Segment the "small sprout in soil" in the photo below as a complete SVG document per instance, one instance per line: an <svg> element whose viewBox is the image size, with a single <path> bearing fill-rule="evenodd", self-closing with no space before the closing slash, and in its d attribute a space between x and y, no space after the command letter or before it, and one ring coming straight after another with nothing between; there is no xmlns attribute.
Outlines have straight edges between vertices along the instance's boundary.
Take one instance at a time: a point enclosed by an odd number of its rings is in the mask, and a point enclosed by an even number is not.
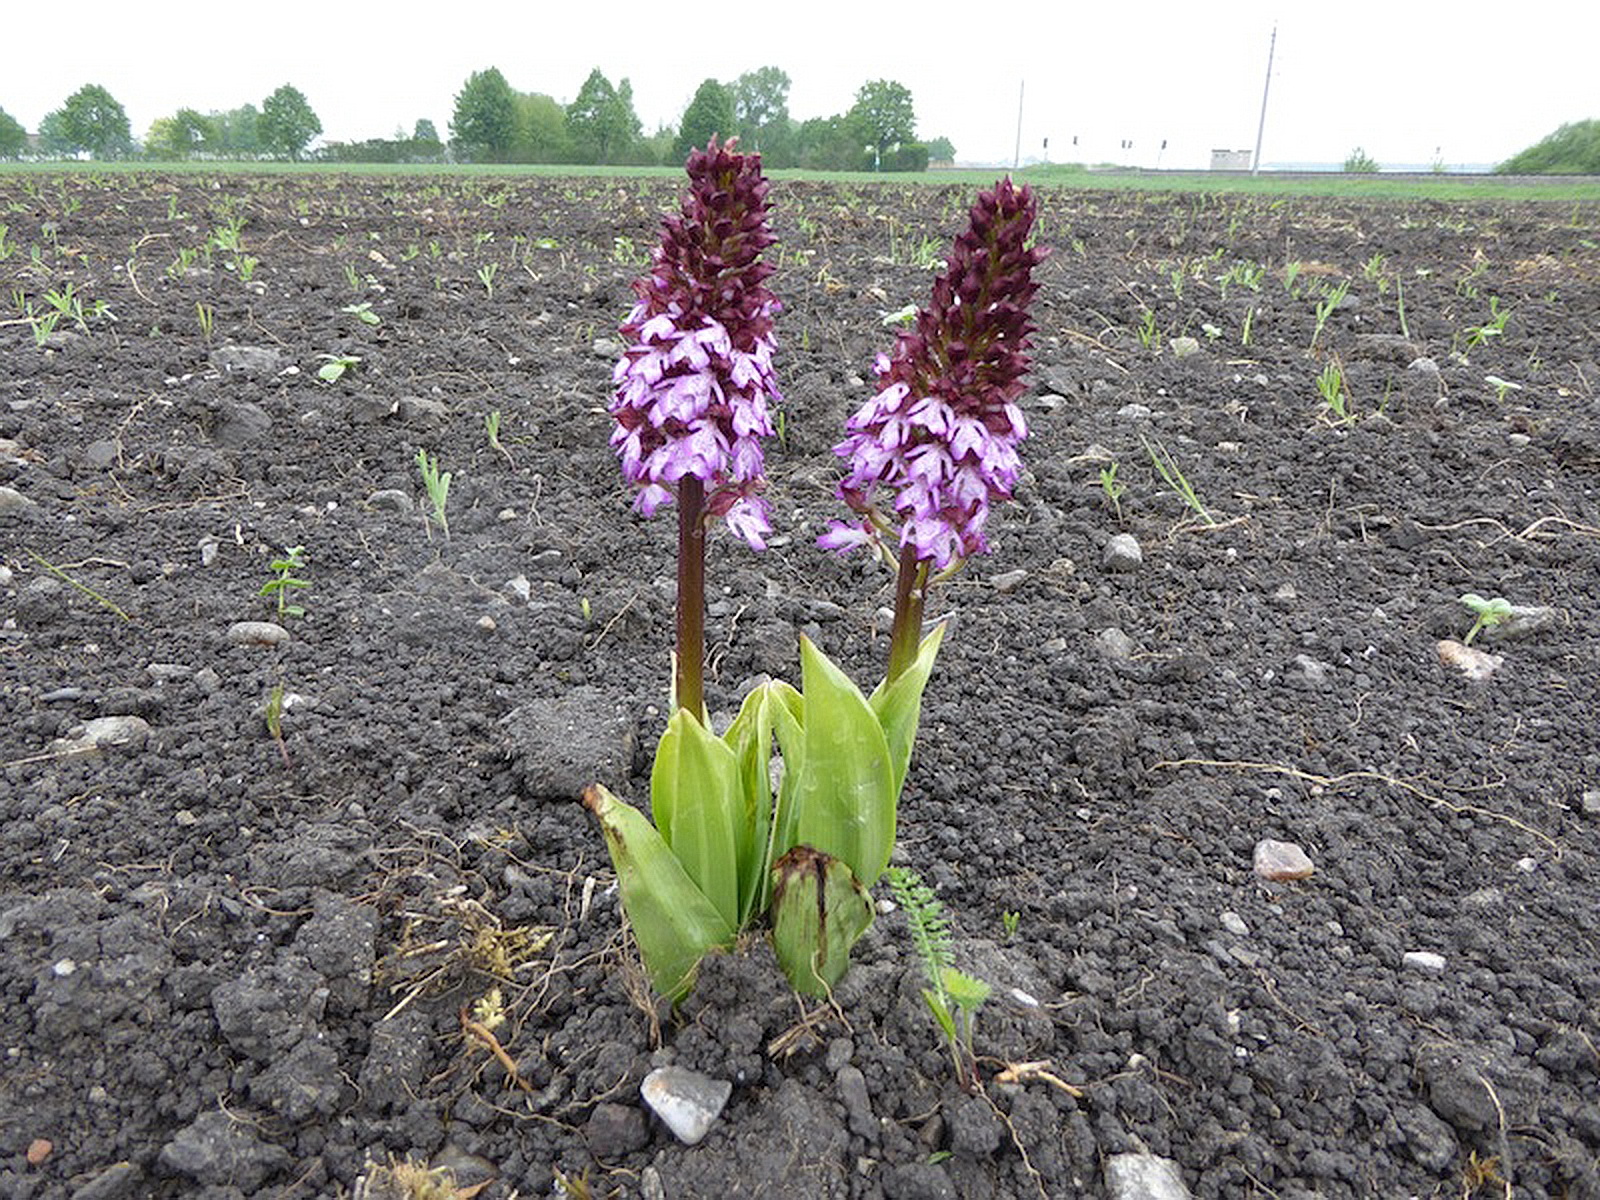
<svg viewBox="0 0 1600 1200"><path fill-rule="evenodd" d="M1492 338L1502 336L1510 314L1509 310L1501 308L1498 296L1490 295L1490 319L1481 325L1467 327L1461 332L1465 340L1463 353L1471 351Z"/></svg>
<svg viewBox="0 0 1600 1200"><path fill-rule="evenodd" d="M259 260L255 256L244 255L237 260L237 268L239 277L243 282L248 283L252 281Z"/></svg>
<svg viewBox="0 0 1600 1200"><path fill-rule="evenodd" d="M297 577L296 572L305 569L304 546L287 547L282 555L269 563L269 568L275 576L262 586L259 594L274 600L279 618L304 616L304 607L287 602L291 591L310 587L309 582Z"/></svg>
<svg viewBox="0 0 1600 1200"><path fill-rule="evenodd" d="M1385 265L1385 258L1381 252L1375 252L1363 266L1363 275L1370 281L1376 282L1382 278Z"/></svg>
<svg viewBox="0 0 1600 1200"><path fill-rule="evenodd" d="M215 321L214 308L197 301L195 307L197 322L204 341L209 344L213 337Z"/></svg>
<svg viewBox="0 0 1600 1200"><path fill-rule="evenodd" d="M371 326L381 325L382 318L372 310L370 301L343 306L340 311L354 316L362 323Z"/></svg>
<svg viewBox="0 0 1600 1200"><path fill-rule="evenodd" d="M1344 300L1349 288L1349 280L1344 280L1333 288L1317 303L1315 311L1316 318L1313 336L1311 340L1310 351L1314 352L1328 319Z"/></svg>
<svg viewBox="0 0 1600 1200"><path fill-rule="evenodd" d="M915 321L918 309L915 303L893 312L889 312L882 314L881 324L885 327L896 325L903 325L908 326Z"/></svg>
<svg viewBox="0 0 1600 1200"><path fill-rule="evenodd" d="M1208 526L1213 527L1218 524L1201 503L1194 487L1182 472L1169 450L1162 444L1153 445L1148 441L1140 438L1157 473L1168 488Z"/></svg>
<svg viewBox="0 0 1600 1200"><path fill-rule="evenodd" d="M485 429L487 441L490 447L502 455L508 463L514 466L512 457L499 438L502 416L500 409L496 409L485 415Z"/></svg>
<svg viewBox="0 0 1600 1200"><path fill-rule="evenodd" d="M586 625L592 623L592 607L590 599L586 596L580 597L580 609L583 620Z"/></svg>
<svg viewBox="0 0 1600 1200"><path fill-rule="evenodd" d="M486 290L487 298L492 300L494 292L494 280L498 270L498 263L488 263L478 268L476 274Z"/></svg>
<svg viewBox="0 0 1600 1200"><path fill-rule="evenodd" d="M1332 424L1350 424L1356 419L1348 407L1349 399L1345 376L1340 361L1336 358L1329 361L1318 376L1315 382Z"/></svg>
<svg viewBox="0 0 1600 1200"><path fill-rule="evenodd" d="M1099 476L1100 486L1108 503L1112 508L1120 525L1122 521L1122 515L1120 507L1120 499L1126 490L1126 483L1117 479L1119 464L1113 461L1109 466L1100 468Z"/></svg>
<svg viewBox="0 0 1600 1200"><path fill-rule="evenodd" d="M320 379L329 384L339 381L346 372L361 362L360 356L323 354L318 357L324 361L324 365L318 369L317 374Z"/></svg>
<svg viewBox="0 0 1600 1200"><path fill-rule="evenodd" d="M430 503L432 521L438 524L446 540L450 540L447 517L447 501L452 475L449 471L439 472L437 456L430 456L426 450L418 449L416 460ZM429 514L424 514L425 529L430 530L429 536L431 541L431 526L428 522Z"/></svg>
<svg viewBox="0 0 1600 1200"><path fill-rule="evenodd" d="M1460 596L1460 602L1475 615L1475 621L1462 641L1469 646L1480 631L1499 625L1511 616L1513 607L1509 601L1502 597L1486 599L1476 593L1468 593Z"/></svg>
<svg viewBox="0 0 1600 1200"><path fill-rule="evenodd" d="M265 723L270 736L276 744L286 769L292 769L292 763L287 750L282 728L282 715L284 707L284 691L282 683L277 683L269 693L265 708Z"/></svg>
<svg viewBox="0 0 1600 1200"><path fill-rule="evenodd" d="M1002 912L1002 926L1005 937L1007 941L1014 939L1018 931L1021 917L1020 911L1010 910Z"/></svg>
<svg viewBox="0 0 1600 1200"><path fill-rule="evenodd" d="M1160 341L1160 337L1156 327L1156 316L1153 310L1147 307L1141 313L1141 323L1137 331L1141 345L1148 350L1158 346Z"/></svg>
<svg viewBox="0 0 1600 1200"><path fill-rule="evenodd" d="M343 268L347 282L351 289L358 294L363 291L363 282L359 272L353 264L345 263Z"/></svg>
<svg viewBox="0 0 1600 1200"><path fill-rule="evenodd" d="M1241 333L1241 346L1248 347L1251 343L1253 321L1256 309L1252 307L1247 310L1242 322Z"/></svg>
<svg viewBox="0 0 1600 1200"><path fill-rule="evenodd" d="M1296 261L1291 261L1284 266L1284 288L1291 296L1295 294L1296 289L1295 285L1298 277L1303 268L1303 263Z"/></svg>
<svg viewBox="0 0 1600 1200"><path fill-rule="evenodd" d="M1506 380L1494 375L1485 376L1485 382L1495 389L1497 402L1504 402L1508 391L1521 390L1522 385Z"/></svg>
<svg viewBox="0 0 1600 1200"><path fill-rule="evenodd" d="M977 1011L990 995L990 985L955 968L952 951L952 939L942 903L913 870L892 867L885 872L892 893L905 914L908 930L930 985L921 993L950 1049L959 1084L972 1092L981 1087L972 1043Z"/></svg>

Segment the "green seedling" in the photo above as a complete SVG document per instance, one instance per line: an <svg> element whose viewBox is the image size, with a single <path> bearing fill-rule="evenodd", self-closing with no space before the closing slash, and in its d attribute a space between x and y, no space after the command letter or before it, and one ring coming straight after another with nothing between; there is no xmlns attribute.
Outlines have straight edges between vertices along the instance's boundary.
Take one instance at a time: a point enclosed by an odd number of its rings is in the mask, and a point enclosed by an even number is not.
<svg viewBox="0 0 1600 1200"><path fill-rule="evenodd" d="M1336 358L1326 364L1316 381L1317 389L1335 424L1349 424L1355 419L1348 406L1348 394L1345 377L1341 365Z"/></svg>
<svg viewBox="0 0 1600 1200"><path fill-rule="evenodd" d="M1113 509L1119 524L1123 521L1120 506L1120 499L1126 490L1126 484L1117 478L1119 464L1113 461L1109 466L1100 468L1099 481L1106 500Z"/></svg>
<svg viewBox="0 0 1600 1200"><path fill-rule="evenodd" d="M1377 282L1382 278L1385 265L1385 258L1381 253L1375 252L1363 266L1363 275L1370 281Z"/></svg>
<svg viewBox="0 0 1600 1200"><path fill-rule="evenodd" d="M1466 338L1464 350L1470 351L1492 338L1502 336L1511 311L1501 308L1498 296L1490 295L1490 320L1480 325L1467 327L1462 331Z"/></svg>
<svg viewBox="0 0 1600 1200"><path fill-rule="evenodd" d="M318 369L317 374L320 379L329 384L339 381L347 371L355 367L361 361L360 356L323 354L318 357L324 361L324 365Z"/></svg>
<svg viewBox="0 0 1600 1200"><path fill-rule="evenodd" d="M1201 503L1194 487L1182 472L1170 452L1162 445L1153 445L1148 441L1140 438L1157 473L1168 488L1209 527L1214 527L1218 524Z"/></svg>
<svg viewBox="0 0 1600 1200"><path fill-rule="evenodd" d="M1009 941L1015 938L1019 929L1021 915L1019 911L1010 910L1002 912L1002 927L1005 938Z"/></svg>
<svg viewBox="0 0 1600 1200"><path fill-rule="evenodd" d="M198 301L195 306L197 322L204 341L209 344L213 338L215 316L213 308Z"/></svg>
<svg viewBox="0 0 1600 1200"><path fill-rule="evenodd" d="M1156 314L1151 308L1144 308L1141 315L1141 323L1137 331L1141 345L1148 350L1159 345L1160 337L1156 327Z"/></svg>
<svg viewBox="0 0 1600 1200"><path fill-rule="evenodd" d="M1251 344L1253 319L1256 311L1253 307L1248 309L1242 321L1241 334L1241 346L1247 347Z"/></svg>
<svg viewBox="0 0 1600 1200"><path fill-rule="evenodd" d="M1291 261L1284 266L1284 288L1291 296L1295 294L1297 278L1303 269L1303 264L1298 261Z"/></svg>
<svg viewBox="0 0 1600 1200"><path fill-rule="evenodd" d="M452 475L449 471L440 472L437 457L429 455L425 449L418 449L416 460L431 507L431 519L438 524L446 540L450 540L446 506ZM425 514L425 529L432 529L428 524L428 514Z"/></svg>
<svg viewBox="0 0 1600 1200"><path fill-rule="evenodd" d="M237 260L238 275L242 281L248 283L252 281L259 261L255 256L244 255Z"/></svg>
<svg viewBox="0 0 1600 1200"><path fill-rule="evenodd" d="M619 264L627 265L636 261L636 247L633 239L625 235L618 235L613 237L612 257L613 261Z"/></svg>
<svg viewBox="0 0 1600 1200"><path fill-rule="evenodd" d="M1346 296L1349 286L1349 280L1344 280L1325 295L1316 305L1316 318L1314 332L1311 341L1310 350L1314 352L1327 321Z"/></svg>
<svg viewBox="0 0 1600 1200"><path fill-rule="evenodd" d="M345 263L343 267L346 280L352 291L359 294L363 289L363 283L359 271L353 264Z"/></svg>
<svg viewBox="0 0 1600 1200"><path fill-rule="evenodd" d="M494 280L498 270L498 263L488 263L478 268L476 274L480 281L486 289L487 297L492 300L494 289Z"/></svg>
<svg viewBox="0 0 1600 1200"><path fill-rule="evenodd" d="M1460 596L1460 601L1474 616L1475 620L1464 639L1464 643L1470 645L1481 631L1497 626L1512 616L1513 607L1509 601L1502 597L1487 599L1474 593L1468 593Z"/></svg>
<svg viewBox="0 0 1600 1200"><path fill-rule="evenodd" d="M361 323L371 326L376 326L382 324L382 318L371 310L371 302L362 302L341 307L340 311L355 316Z"/></svg>
<svg viewBox="0 0 1600 1200"><path fill-rule="evenodd" d="M948 1045L959 1084L974 1093L980 1088L973 1038L976 1013L992 992L989 984L954 968L950 929L941 902L913 870L892 867L884 873L894 897L905 914L908 930L930 986L922 991L923 998Z"/></svg>
<svg viewBox="0 0 1600 1200"><path fill-rule="evenodd" d="M511 455L502 443L499 436L501 426L502 416L500 409L495 409L486 415L484 423L487 440L490 447L502 455L510 465L515 465Z"/></svg>
<svg viewBox="0 0 1600 1200"><path fill-rule="evenodd" d="M1410 336L1405 310L1403 291L1403 286L1398 274L1395 278L1396 294L1396 304L1399 324L1402 336L1409 340Z"/></svg>
<svg viewBox="0 0 1600 1200"><path fill-rule="evenodd" d="M883 314L881 324L885 327L896 325L908 326L915 321L918 310L917 306L913 304L895 311Z"/></svg>
<svg viewBox="0 0 1600 1200"><path fill-rule="evenodd" d="M1485 382L1496 389L1496 401L1503 403L1509 391L1521 390L1522 385L1506 380L1494 375L1485 376Z"/></svg>
<svg viewBox="0 0 1600 1200"><path fill-rule="evenodd" d="M293 591L310 587L309 582L297 577L295 572L305 570L304 546L287 547L281 556L267 564L274 577L262 586L259 594L273 599L279 618L304 616L304 607L290 603L288 598Z"/></svg>
<svg viewBox="0 0 1600 1200"><path fill-rule="evenodd" d="M274 686L269 693L265 708L265 723L270 736L276 744L286 769L292 769L292 764L287 750L282 728L282 716L284 704L283 684L279 683Z"/></svg>

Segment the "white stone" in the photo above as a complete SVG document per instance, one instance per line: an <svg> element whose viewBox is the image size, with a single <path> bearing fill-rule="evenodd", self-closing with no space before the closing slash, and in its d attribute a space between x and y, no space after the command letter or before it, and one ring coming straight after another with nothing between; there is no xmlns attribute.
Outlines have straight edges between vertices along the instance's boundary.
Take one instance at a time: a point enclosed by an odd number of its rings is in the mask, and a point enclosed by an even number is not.
<svg viewBox="0 0 1600 1200"><path fill-rule="evenodd" d="M653 1069L645 1078L641 1086L641 1097L682 1143L693 1146L701 1141L723 1109L732 1091L732 1084L675 1065Z"/></svg>
<svg viewBox="0 0 1600 1200"><path fill-rule="evenodd" d="M1108 1157L1104 1168L1106 1187L1113 1200L1188 1200L1191 1196L1175 1163L1171 1160L1147 1153L1123 1153Z"/></svg>
<svg viewBox="0 0 1600 1200"><path fill-rule="evenodd" d="M1142 551L1138 542L1131 534L1119 533L1108 540L1103 553L1102 561L1105 568L1114 571L1135 571L1142 563Z"/></svg>
<svg viewBox="0 0 1600 1200"><path fill-rule="evenodd" d="M278 646L290 640L290 634L286 629L276 623L260 621L243 621L231 625L227 632L227 639L231 644L243 646Z"/></svg>
<svg viewBox="0 0 1600 1200"><path fill-rule="evenodd" d="M1248 925L1238 914L1231 911L1226 911L1221 914L1220 920L1223 927L1229 932L1241 937L1249 935Z"/></svg>
<svg viewBox="0 0 1600 1200"><path fill-rule="evenodd" d="M1410 970L1429 975L1442 975L1446 966L1446 960L1441 954L1428 951L1412 951L1404 953L1402 961L1404 967Z"/></svg>
<svg viewBox="0 0 1600 1200"><path fill-rule="evenodd" d="M1287 881L1308 878L1315 870L1313 863L1298 844L1263 838L1254 848L1253 858L1255 873L1263 879L1274 881Z"/></svg>

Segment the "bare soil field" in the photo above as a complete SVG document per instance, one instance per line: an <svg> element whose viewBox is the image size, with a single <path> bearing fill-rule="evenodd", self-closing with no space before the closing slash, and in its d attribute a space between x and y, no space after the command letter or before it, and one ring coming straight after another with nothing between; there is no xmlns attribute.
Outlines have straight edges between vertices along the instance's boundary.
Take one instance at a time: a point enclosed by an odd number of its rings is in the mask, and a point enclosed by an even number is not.
<svg viewBox="0 0 1600 1200"><path fill-rule="evenodd" d="M616 332L678 186L674 180L200 175L0 176L0 1195L19 1198L394 1196L404 1163L434 1168L435 1196L1132 1197L1121 1173L1162 1158L1194 1197L1600 1197L1600 206L1375 201L1044 190L1027 475L981 558L929 602L953 623L927 694L894 860L922 873L954 923L957 964L995 987L976 1024L982 1091L961 1090L927 1011L903 918L886 904L830 1004L801 1002L760 939L709 962L678 1013L649 998L601 835L577 798L592 779L641 805L666 714L674 591L672 521L637 518L607 442ZM973 189L781 182L774 185L783 436L767 452L775 538L763 555L720 533L709 548L707 705L726 715L760 676L796 679L802 632L865 683L881 674L892 579L872 563L823 553L844 418L867 397L888 314L921 303ZM685 1146L640 1102L641 1079L669 1063L733 1084L729 1102L699 1145ZM1252 857L1264 838L1298 844L1316 869L1298 881L1264 879ZM431 518L415 460L421 449L452 473L445 530ZM1516 607L1471 640L1467 592Z"/></svg>

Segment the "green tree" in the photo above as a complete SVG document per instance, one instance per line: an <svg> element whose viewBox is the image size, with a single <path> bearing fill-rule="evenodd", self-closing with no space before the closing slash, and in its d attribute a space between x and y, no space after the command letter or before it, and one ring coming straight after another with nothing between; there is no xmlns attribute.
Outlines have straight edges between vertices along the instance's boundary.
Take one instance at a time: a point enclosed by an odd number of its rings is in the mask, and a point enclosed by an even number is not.
<svg viewBox="0 0 1600 1200"><path fill-rule="evenodd" d="M497 67L471 74L456 98L454 114L450 124L452 141L459 155L467 160L505 161L509 158L516 133L516 108L515 93Z"/></svg>
<svg viewBox="0 0 1600 1200"><path fill-rule="evenodd" d="M785 72L774 66L765 66L741 75L728 87L733 101L735 128L744 148L769 154L769 142L787 132L789 124L787 102L791 81Z"/></svg>
<svg viewBox="0 0 1600 1200"><path fill-rule="evenodd" d="M297 159L311 139L322 132L322 125L302 92L287 83L278 88L263 102L258 129L260 143L267 152Z"/></svg>
<svg viewBox="0 0 1600 1200"><path fill-rule="evenodd" d="M930 161L941 163L953 162L955 157L955 147L949 139L941 136L934 138L927 142L926 147Z"/></svg>
<svg viewBox="0 0 1600 1200"><path fill-rule="evenodd" d="M49 126L51 149L75 154L86 151L96 158L118 157L131 149L130 125L124 109L103 86L89 84L74 92L60 109L48 114L41 124L41 139Z"/></svg>
<svg viewBox="0 0 1600 1200"><path fill-rule="evenodd" d="M1358 146L1347 157L1342 166L1342 170L1346 173L1374 174L1380 170L1379 163Z"/></svg>
<svg viewBox="0 0 1600 1200"><path fill-rule="evenodd" d="M702 82L684 113L674 147L677 158L684 158L695 148L704 147L714 135L725 139L734 135L735 127L734 104L729 89L714 79L708 78Z"/></svg>
<svg viewBox="0 0 1600 1200"><path fill-rule="evenodd" d="M219 153L233 157L253 157L261 153L260 128L260 114L253 104L246 104L234 109L210 113L208 117L216 132L214 145L210 148Z"/></svg>
<svg viewBox="0 0 1600 1200"><path fill-rule="evenodd" d="M144 150L147 157L158 159L185 159L198 150L214 148L218 140L218 131L214 121L191 108L183 108L171 117L159 118L153 122L144 140Z"/></svg>
<svg viewBox="0 0 1600 1200"><path fill-rule="evenodd" d="M913 141L915 132L915 116L911 92L899 82L876 79L865 84L857 91L855 104L848 115L854 117L868 134L868 143L875 147L877 159L881 161L884 152L894 144Z"/></svg>
<svg viewBox="0 0 1600 1200"><path fill-rule="evenodd" d="M863 170L872 168L872 154L869 148L870 133L853 113L825 118L812 118L802 123L794 135L795 161L798 165L818 170Z"/></svg>
<svg viewBox="0 0 1600 1200"><path fill-rule="evenodd" d="M1591 119L1562 125L1553 133L1495 168L1498 173L1521 174L1600 174L1600 120Z"/></svg>
<svg viewBox="0 0 1600 1200"><path fill-rule="evenodd" d="M27 146L27 135L23 125L0 108L0 159L17 158Z"/></svg>
<svg viewBox="0 0 1600 1200"><path fill-rule="evenodd" d="M413 132L410 139L409 156L420 159L436 159L442 154L443 146L433 121L422 117L415 122Z"/></svg>
<svg viewBox="0 0 1600 1200"><path fill-rule="evenodd" d="M515 130L511 156L513 161L535 163L561 163L570 161L572 156L571 140L568 135L566 110L550 96L539 93L516 93L514 99Z"/></svg>
<svg viewBox="0 0 1600 1200"><path fill-rule="evenodd" d="M566 108L567 124L577 160L589 163L610 163L623 160L640 137L641 125L633 107L631 83L625 78L615 88L596 67L579 90L577 98Z"/></svg>

